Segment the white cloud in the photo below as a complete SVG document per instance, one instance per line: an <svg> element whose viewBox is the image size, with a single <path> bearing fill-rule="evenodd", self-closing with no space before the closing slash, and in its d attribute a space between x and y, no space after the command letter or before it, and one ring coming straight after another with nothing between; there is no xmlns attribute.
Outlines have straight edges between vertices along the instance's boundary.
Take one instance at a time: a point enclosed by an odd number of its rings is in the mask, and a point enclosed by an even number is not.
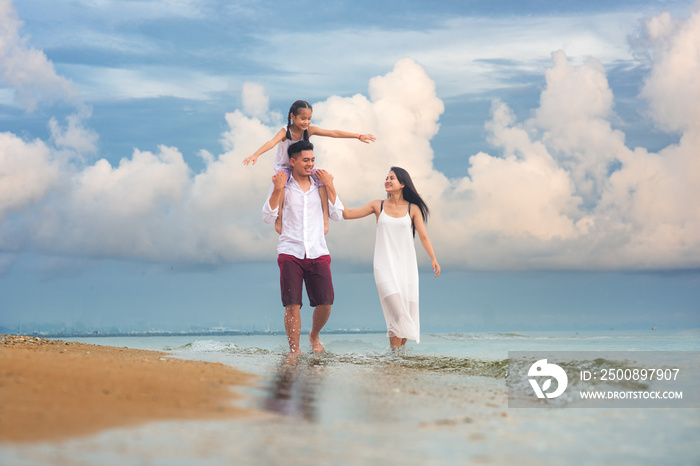
<svg viewBox="0 0 700 466"><path fill-rule="evenodd" d="M242 87L242 103L244 111L249 115L258 118L263 117L268 113L269 99L263 86L257 83L251 82L245 82Z"/></svg>
<svg viewBox="0 0 700 466"><path fill-rule="evenodd" d="M648 21L646 25L646 33L650 42L655 45L652 49L653 68L650 76L646 79L642 94L649 102L651 116L663 130L682 132L700 128L700 51L700 14L696 12L686 21L675 20L666 13Z"/></svg>
<svg viewBox="0 0 700 466"><path fill-rule="evenodd" d="M65 65L65 69L72 74L81 76L81 89L86 99L98 101L166 97L172 97L196 100L209 100L213 94L226 92L230 87L230 79L225 77L212 75L198 70L163 67L144 66L132 69L120 68L109 68L80 65Z"/></svg>
<svg viewBox="0 0 700 466"><path fill-rule="evenodd" d="M119 21L140 21L174 17L191 18L199 18L204 15L203 10L209 2L198 0L152 0L147 2L139 1L105 0L79 0L79 7L83 9L98 10L100 14Z"/></svg>
<svg viewBox="0 0 700 466"><path fill-rule="evenodd" d="M186 225L180 224L182 205L186 200L187 190L191 182L189 169L176 149L161 146L158 153L144 152L136 150L130 159L122 159L117 167L113 167L104 159L71 176L69 189L58 193L43 206L40 217L29 223L37 247L43 251L69 255L166 260L178 249L177 241Z"/></svg>
<svg viewBox="0 0 700 466"><path fill-rule="evenodd" d="M37 140L26 142L13 134L5 132L0 134L0 225L4 219L7 213L26 208L32 204L42 200L52 188L58 185L61 177L65 175L61 168L54 158L51 149L44 142Z"/></svg>
<svg viewBox="0 0 700 466"><path fill-rule="evenodd" d="M376 134L377 142L368 146L355 140L315 138L317 165L334 173L341 198L352 207L383 196L383 180L392 164L407 168L434 213L428 227L439 259L445 266L490 269L519 268L640 268L697 267L700 263L700 209L694 199L700 199L700 158L700 127L694 107L686 105L675 86L688 87L686 95L695 96L700 75L700 56L690 53L689 38L697 37L700 25L698 14L650 36L650 45L658 48L642 95L657 110L658 125L683 133L680 142L655 153L625 147L623 133L612 128L614 98L599 60L571 61L563 51L553 53L539 107L526 122L518 122L505 103L495 102L486 129L498 154L479 153L469 157L469 177L455 178L435 170L430 140L438 131L444 105L437 95L435 81L413 59L400 59L389 73L371 79L367 95L335 96L314 104L314 123L321 127ZM279 129L267 109L264 89L248 84L244 91L244 110L225 115L230 129L222 136L223 154L202 153L206 168L193 175L177 148L161 147L157 153L137 151L114 168L105 159L80 169L55 163L60 150L38 141L26 142L6 132L0 139L0 163L0 173L18 181L2 198L4 212L25 210L0 230L22 230L42 252L76 256L132 258L142 260L220 263L274 258L276 237L272 226L261 223L260 211L271 182L273 153L265 154L253 168L240 163ZM370 261L375 228L372 219L332 223L329 241L334 258L349 261ZM90 140L77 124L55 129L54 145L75 146ZM684 118L665 110L675 104ZM694 82L684 79L691 72Z"/></svg>
<svg viewBox="0 0 700 466"><path fill-rule="evenodd" d="M448 20L436 27L419 31L402 29L343 29L324 31L322 41L314 32L294 31L261 34L258 38L261 44L251 54L251 60L257 57L266 66L272 63L285 75L297 76L302 69L304 73L294 85L300 86L307 82L309 75L333 82L336 87L350 87L349 81L356 75L346 70L364 70L365 74L391 66L403 56L410 56L423 66L439 85L439 95L444 98L467 93L477 93L511 86L513 78L524 73L541 73L546 65L546 58L552 50L563 49L572 60L581 61L593 55L606 64L632 60L625 38L635 29L640 11L623 11L614 13L566 16L498 17L458 17ZM287 43L314 43L313 53L301 54L293 60L287 60ZM324 83L316 80L315 85L323 89Z"/></svg>
<svg viewBox="0 0 700 466"><path fill-rule="evenodd" d="M80 156L89 154L93 154L97 152L97 146L98 136L96 132L84 126L83 121L89 118L91 113L87 108L82 111L67 117L67 125L64 129L54 117L49 121L49 127L51 135L51 139L56 147L60 149L65 149Z"/></svg>
<svg viewBox="0 0 700 466"><path fill-rule="evenodd" d="M0 84L13 88L16 102L27 111L34 111L39 104L43 102L51 103L60 100L75 103L79 102L79 93L70 81L57 75L53 65L42 51L27 46L27 39L20 35L21 22L18 18L11 0L0 0Z"/></svg>

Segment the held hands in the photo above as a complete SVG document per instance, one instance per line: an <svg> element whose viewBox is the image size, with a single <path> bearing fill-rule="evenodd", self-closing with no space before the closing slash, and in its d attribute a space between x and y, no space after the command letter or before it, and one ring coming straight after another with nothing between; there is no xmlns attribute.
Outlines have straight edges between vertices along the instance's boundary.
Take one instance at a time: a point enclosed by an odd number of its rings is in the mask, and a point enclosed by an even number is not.
<svg viewBox="0 0 700 466"><path fill-rule="evenodd" d="M374 135L370 134L359 134L361 135L357 138L362 142L368 144L369 142L373 142L377 140L376 139Z"/></svg>
<svg viewBox="0 0 700 466"><path fill-rule="evenodd" d="M256 162L259 156L252 155L243 160L243 164L247 166L248 165L250 164L255 165Z"/></svg>

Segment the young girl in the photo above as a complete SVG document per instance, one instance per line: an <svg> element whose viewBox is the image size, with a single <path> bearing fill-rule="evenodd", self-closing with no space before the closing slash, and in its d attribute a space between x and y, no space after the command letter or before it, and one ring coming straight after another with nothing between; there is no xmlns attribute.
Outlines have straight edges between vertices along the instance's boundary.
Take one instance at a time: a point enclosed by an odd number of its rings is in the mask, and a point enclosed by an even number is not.
<svg viewBox="0 0 700 466"><path fill-rule="evenodd" d="M377 224L374 257L374 275L387 328L391 349L403 348L408 338L419 342L420 334L418 292L418 272L414 238L417 231L421 242L431 260L435 277L439 276L441 271L425 226L430 211L417 191L408 172L400 167L392 167L384 183L387 199L372 201L362 207L351 209L345 208L343 215L345 219L358 219L375 213Z"/></svg>
<svg viewBox="0 0 700 466"><path fill-rule="evenodd" d="M336 130L328 130L310 125L312 114L312 107L307 101L299 100L292 104L289 110L287 126L280 129L273 139L267 142L254 153L243 161L243 165L255 164L259 156L277 146L277 152L274 165L275 172L284 170L291 175L291 168L287 151L290 145L303 139L308 141L311 136L316 135L337 138L357 138L362 142L367 143L375 141L375 137L370 134L359 134ZM316 176L314 179L319 185L319 191L322 201L324 216L324 231L328 233L328 213L327 192ZM281 200L279 214L275 224L276 233L281 233L281 222L282 202Z"/></svg>

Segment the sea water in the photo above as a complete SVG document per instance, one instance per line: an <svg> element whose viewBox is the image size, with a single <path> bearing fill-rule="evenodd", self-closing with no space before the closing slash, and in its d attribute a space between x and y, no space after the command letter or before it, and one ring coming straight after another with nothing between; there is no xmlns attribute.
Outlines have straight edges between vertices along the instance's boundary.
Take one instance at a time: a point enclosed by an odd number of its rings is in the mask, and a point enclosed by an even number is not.
<svg viewBox="0 0 700 466"><path fill-rule="evenodd" d="M508 351L700 351L700 333L696 330L681 332L647 331L628 332L604 331L594 332L423 333L420 344L410 343L400 352L391 351L385 333L324 333L321 337L327 351L321 355L311 354L302 333L303 355L293 364L288 364L285 334L148 336L75 338L70 340L94 344L163 351L180 358L224 363L259 376L255 385L242 389L247 396L242 404L269 415L254 419L210 422L161 423L134 429L119 429L92 437L39 446L28 450L0 448L0 454L24 464L36 464L61 452L71 459L82 458L86 464L279 464L512 464L700 464L700 408L655 409L647 408L591 409L508 409L507 377Z"/></svg>
<svg viewBox="0 0 700 466"><path fill-rule="evenodd" d="M365 365L388 363L438 372L464 372L470 375L497 376L487 367L506 366L509 351L700 351L700 330L674 331L611 331L602 331L475 333L430 333L421 335L421 343L409 342L399 354L390 350L385 332L322 333L322 340L327 351L320 359L327 364ZM273 373L280 360L289 352L285 333L192 336L184 335L69 338L70 340L102 345L170 352L175 357L228 364L247 372L263 375ZM466 361L481 364L485 373L466 369ZM302 331L301 346L308 352L308 344Z"/></svg>

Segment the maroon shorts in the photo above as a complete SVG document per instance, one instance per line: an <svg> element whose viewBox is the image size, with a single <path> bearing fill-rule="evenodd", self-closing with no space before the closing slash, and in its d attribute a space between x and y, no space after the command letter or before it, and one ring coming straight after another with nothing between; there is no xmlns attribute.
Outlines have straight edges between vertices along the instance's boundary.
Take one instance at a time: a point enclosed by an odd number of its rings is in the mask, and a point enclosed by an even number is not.
<svg viewBox="0 0 700 466"><path fill-rule="evenodd" d="M278 263L280 270L280 282L282 303L285 307L294 304L302 305L302 282L305 282L311 308L320 305L332 305L334 300L334 292L330 268L330 255L321 256L315 259L299 259L291 255L279 254Z"/></svg>

